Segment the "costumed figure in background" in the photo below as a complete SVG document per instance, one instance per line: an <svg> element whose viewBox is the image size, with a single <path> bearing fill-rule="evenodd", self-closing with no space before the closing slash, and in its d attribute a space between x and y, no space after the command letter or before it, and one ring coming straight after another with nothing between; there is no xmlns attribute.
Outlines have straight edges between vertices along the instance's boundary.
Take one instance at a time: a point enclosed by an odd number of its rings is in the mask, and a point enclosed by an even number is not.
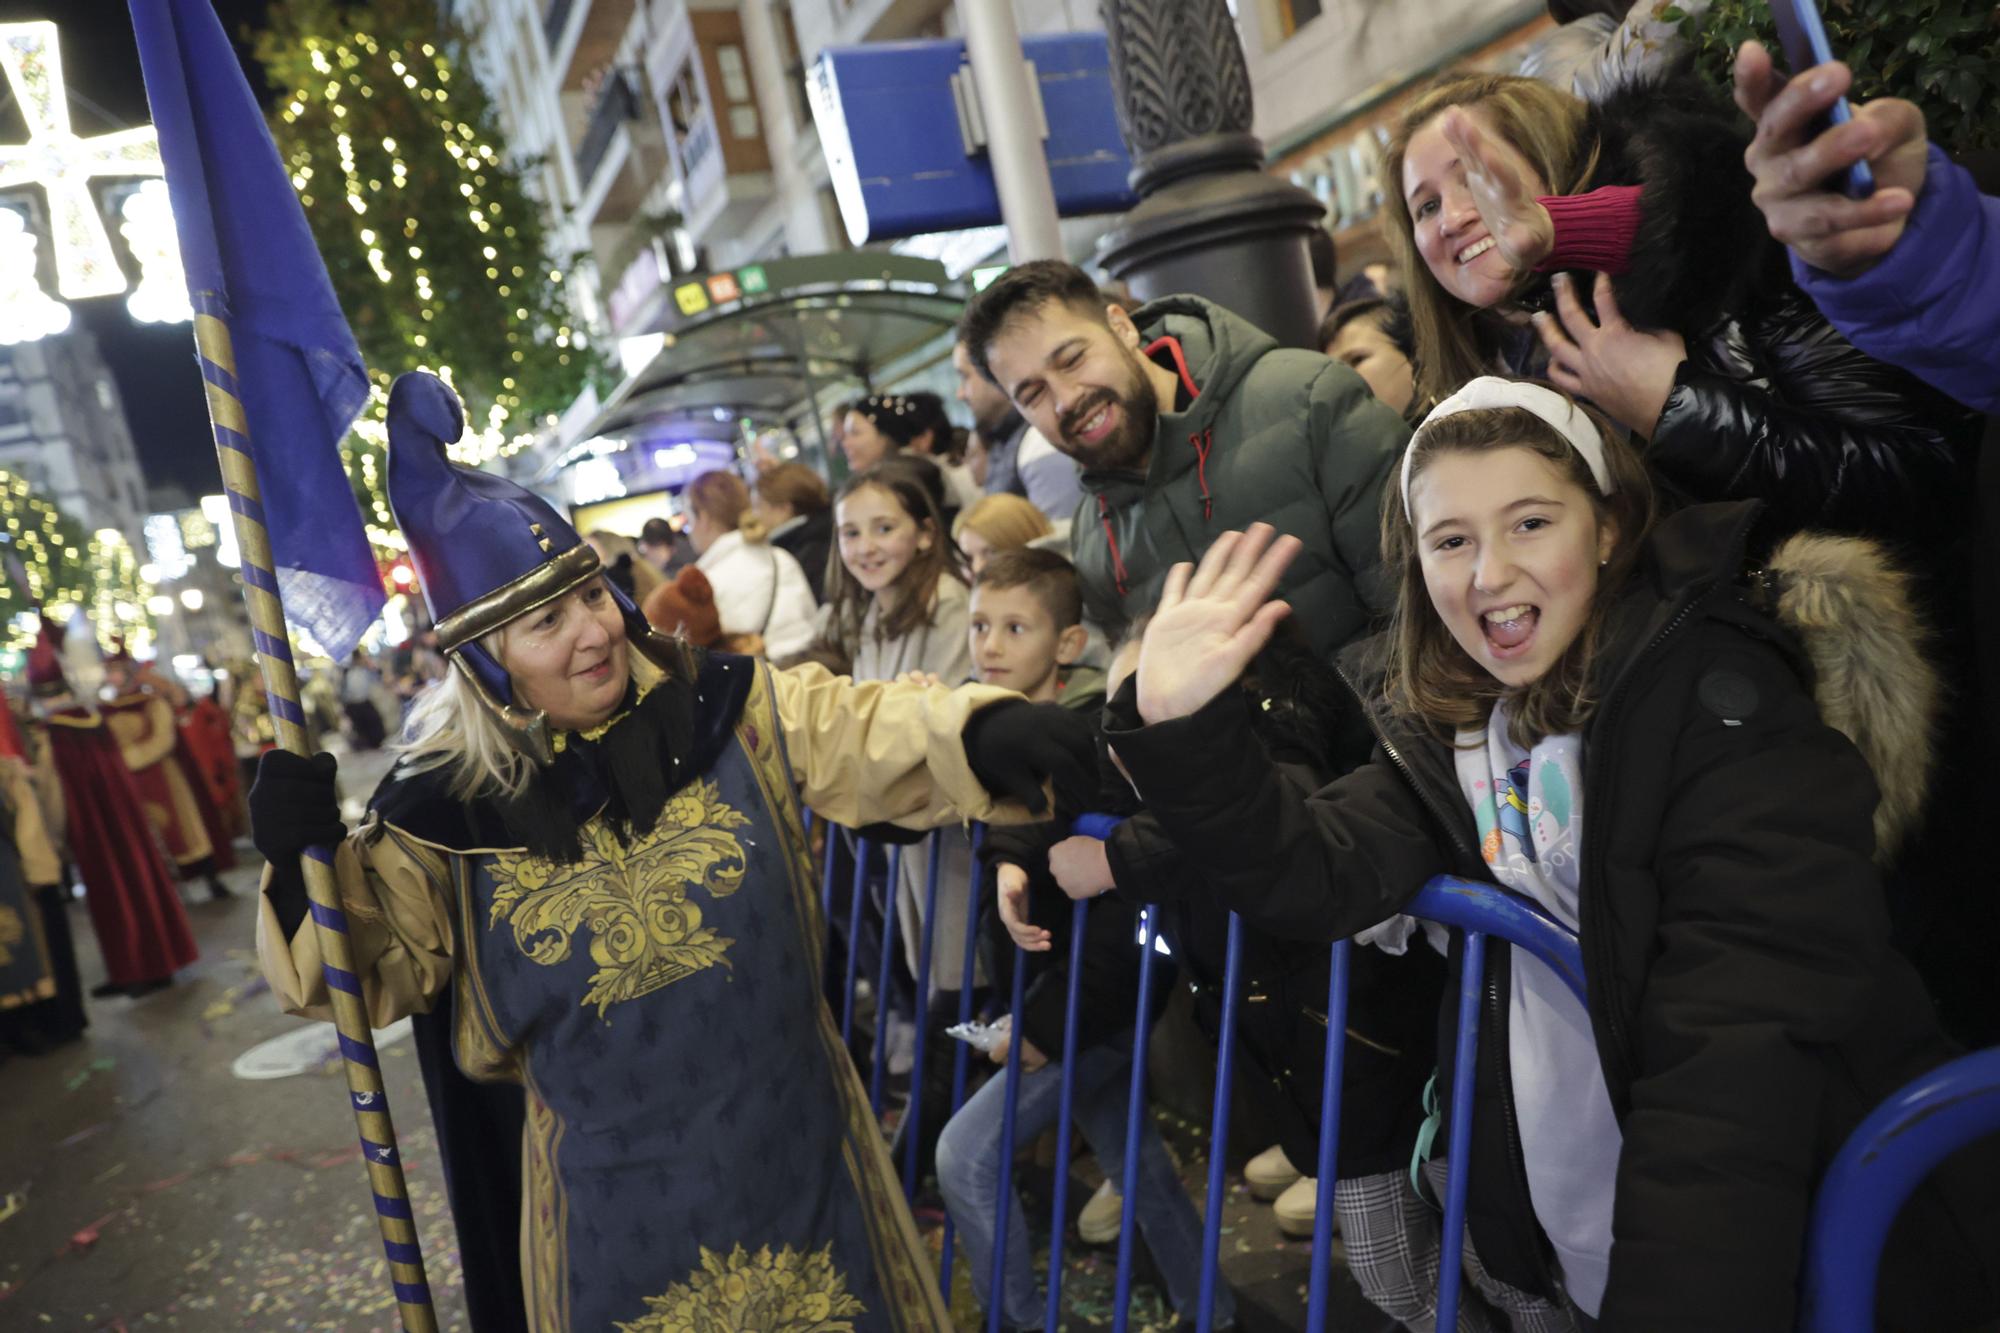
<svg viewBox="0 0 2000 1333"><path fill-rule="evenodd" d="M0 1061L11 1051L39 1055L80 1037L88 1024L64 900L65 881L55 842L34 783L25 738L16 723L10 701L0 691Z"/></svg>
<svg viewBox="0 0 2000 1333"><path fill-rule="evenodd" d="M525 1089L519 1238L526 1324L539 1332L685 1328L945 1330L951 1325L863 1088L820 996L824 928L799 800L836 823L1017 821L1046 808L1045 780L1092 764L1089 731L1001 689L849 682L812 665L786 672L660 636L602 575L599 558L552 506L503 478L450 464L444 451L463 431L462 407L441 380L414 372L390 392L388 492L452 669L414 708L400 756L357 832L342 836L330 758L268 753L251 796L254 839L270 861L259 925L260 958L287 1009L325 1018L328 995L297 856L304 846L337 842L334 869L372 1022L448 1007L455 1063L464 1076ZM460 1124L438 1126L462 1236L498 1219L466 1215L459 1195L467 1173L497 1174L506 1151L482 1159L453 1149Z"/></svg>
<svg viewBox="0 0 2000 1333"><path fill-rule="evenodd" d="M29 653L29 684L48 728L49 751L60 783L68 838L109 977L92 995L146 994L169 985L174 972L195 962L198 954L189 923L146 816L131 773L105 719L74 697L61 665L61 627L44 619L40 637Z"/></svg>
<svg viewBox="0 0 2000 1333"><path fill-rule="evenodd" d="M181 741L218 817L218 850L228 850L235 838L247 832L247 812L239 766L235 750L230 715L216 698L222 686L219 681L210 694L193 700L178 717Z"/></svg>
<svg viewBox="0 0 2000 1333"><path fill-rule="evenodd" d="M147 817L183 880L204 879L212 900L233 896L218 874L234 866L234 857L206 781L181 736L175 712L186 691L150 668L142 669L120 642L105 662L106 682L114 696L101 709L104 722L118 743Z"/></svg>

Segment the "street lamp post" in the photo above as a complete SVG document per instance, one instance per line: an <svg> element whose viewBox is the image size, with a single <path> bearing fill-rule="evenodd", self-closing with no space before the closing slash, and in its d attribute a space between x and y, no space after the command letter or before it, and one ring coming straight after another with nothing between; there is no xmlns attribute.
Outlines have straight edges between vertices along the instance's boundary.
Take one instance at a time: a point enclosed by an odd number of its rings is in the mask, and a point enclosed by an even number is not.
<svg viewBox="0 0 2000 1333"><path fill-rule="evenodd" d="M1177 292L1207 297L1251 321L1286 346L1313 347L1318 317L1307 240L1324 215L1324 205L1310 193L1264 172L1262 142L1252 133L1253 105L1247 64L1225 0L1104 0L1103 10L1122 134L1134 163L1130 181L1142 200L1101 243L1097 260L1142 301Z"/></svg>

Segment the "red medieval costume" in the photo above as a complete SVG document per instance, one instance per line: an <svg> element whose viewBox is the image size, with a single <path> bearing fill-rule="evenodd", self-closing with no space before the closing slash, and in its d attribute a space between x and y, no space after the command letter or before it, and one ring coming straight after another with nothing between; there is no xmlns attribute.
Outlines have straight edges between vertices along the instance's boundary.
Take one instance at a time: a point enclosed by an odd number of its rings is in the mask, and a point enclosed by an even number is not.
<svg viewBox="0 0 2000 1333"><path fill-rule="evenodd" d="M107 992L143 990L166 984L176 970L194 963L199 953L172 877L141 815L142 803L119 746L104 718L74 700L60 668L60 629L45 622L40 640L30 652L29 677L35 696L43 705L53 763L63 791L68 837L108 973Z"/></svg>
<svg viewBox="0 0 2000 1333"><path fill-rule="evenodd" d="M125 684L120 694L102 706L102 718L120 749L150 823L164 843L168 855L184 879L206 877L217 896L222 896L215 872L234 866L233 854L207 783L181 738L171 694L137 670L137 666L121 647L107 662L107 668L125 667Z"/></svg>
<svg viewBox="0 0 2000 1333"><path fill-rule="evenodd" d="M212 696L197 700L180 716L180 735L184 747L205 787L218 819L220 837L213 837L219 855L225 853L234 838L247 831L247 816L229 715Z"/></svg>
<svg viewBox="0 0 2000 1333"><path fill-rule="evenodd" d="M44 818L43 802L36 789L28 749L4 693L0 691L0 827L6 835L0 838L0 1060L10 1051L40 1054L79 1037L87 1024L67 914L65 883L50 821Z"/></svg>

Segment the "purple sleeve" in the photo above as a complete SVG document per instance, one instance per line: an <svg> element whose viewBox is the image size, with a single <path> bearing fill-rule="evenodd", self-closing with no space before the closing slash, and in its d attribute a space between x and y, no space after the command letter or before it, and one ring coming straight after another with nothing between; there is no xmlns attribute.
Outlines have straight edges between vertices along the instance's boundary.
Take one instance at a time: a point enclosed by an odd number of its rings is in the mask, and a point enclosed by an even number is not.
<svg viewBox="0 0 2000 1333"><path fill-rule="evenodd" d="M1857 347L1874 358L1909 371L1969 406L1988 413L2000 413L2000 199L1980 194L1968 173L1931 145L1923 189L1902 237L1879 264L1852 279L1838 279L1791 257L1795 279L1835 327Z"/></svg>

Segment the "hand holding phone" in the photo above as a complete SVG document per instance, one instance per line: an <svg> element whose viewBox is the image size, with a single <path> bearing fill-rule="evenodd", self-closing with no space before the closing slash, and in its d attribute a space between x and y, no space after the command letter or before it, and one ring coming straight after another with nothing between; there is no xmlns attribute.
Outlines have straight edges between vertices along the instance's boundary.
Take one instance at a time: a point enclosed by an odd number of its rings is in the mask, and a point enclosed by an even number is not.
<svg viewBox="0 0 2000 1333"><path fill-rule="evenodd" d="M1909 102L1884 97L1856 106L1848 123L1830 128L1813 127L1850 87L1850 72L1839 63L1816 67L1787 82L1775 71L1769 53L1757 42L1746 42L1737 53L1734 74L1736 103L1757 122L1757 132L1744 157L1755 184L1751 196L1765 217L1770 233L1810 266L1836 276L1852 277L1881 259L1896 244L1924 186L1928 145L1922 113ZM1850 198L1840 191L1850 165L1870 165L1875 188L1866 198Z"/></svg>

